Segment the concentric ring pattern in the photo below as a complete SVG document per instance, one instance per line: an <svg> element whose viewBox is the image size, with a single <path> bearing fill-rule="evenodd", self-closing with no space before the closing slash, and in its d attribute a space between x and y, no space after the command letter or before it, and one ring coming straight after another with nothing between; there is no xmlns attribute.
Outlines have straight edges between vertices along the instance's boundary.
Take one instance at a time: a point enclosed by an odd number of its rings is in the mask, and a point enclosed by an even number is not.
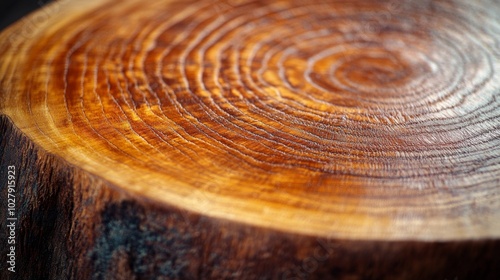
<svg viewBox="0 0 500 280"><path fill-rule="evenodd" d="M499 235L500 135L500 31L498 3L458 1L232 1L131 1L97 4L83 11L77 19L51 18L34 33L36 43L23 45L19 37L1 45L2 52L26 52L22 67L11 68L12 61L2 60L1 77L5 104L1 108L25 131L48 149L126 189L191 210L259 225L293 229L299 232L346 237L381 238L464 238ZM63 8L78 11L81 6L73 4Z"/></svg>

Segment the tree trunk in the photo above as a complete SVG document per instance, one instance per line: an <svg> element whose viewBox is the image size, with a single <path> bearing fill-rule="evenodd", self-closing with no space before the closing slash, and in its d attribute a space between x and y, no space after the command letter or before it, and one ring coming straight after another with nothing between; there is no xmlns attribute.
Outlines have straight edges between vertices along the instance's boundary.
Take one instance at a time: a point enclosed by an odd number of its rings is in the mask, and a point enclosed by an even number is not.
<svg viewBox="0 0 500 280"><path fill-rule="evenodd" d="M470 279L500 279L500 98L499 3L458 1L279 1L265 2L243 1L65 1L55 2L19 21L0 34L0 147L2 255L2 279Z"/></svg>

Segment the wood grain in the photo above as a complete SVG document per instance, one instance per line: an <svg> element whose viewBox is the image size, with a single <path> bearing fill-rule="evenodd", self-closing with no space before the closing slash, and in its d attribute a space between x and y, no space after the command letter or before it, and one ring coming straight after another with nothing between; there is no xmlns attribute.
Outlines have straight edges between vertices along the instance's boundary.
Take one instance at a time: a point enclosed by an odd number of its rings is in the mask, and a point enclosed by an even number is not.
<svg viewBox="0 0 500 280"><path fill-rule="evenodd" d="M52 221L61 226L45 234L89 239L53 254L70 256L68 277L77 275L150 278L163 273L167 278L319 278L342 276L386 277L402 257L401 269L394 271L394 278L473 276L496 277L492 264L499 260L500 214L500 21L500 5L495 1L271 1L124 1L62 1L51 4L0 33L0 109L2 124L2 168L14 160L23 168L19 174L32 178L22 198L37 204L35 195L41 187L58 194L41 198L52 209L67 209ZM322 241L339 246L308 273L294 271L319 250ZM153 267L145 264L136 254L151 254ZM458 269L448 259L471 264ZM164 250L150 247L154 239ZM133 248L150 248L135 254ZM374 261L381 266L369 269ZM55 270L45 275L53 278Z"/></svg>

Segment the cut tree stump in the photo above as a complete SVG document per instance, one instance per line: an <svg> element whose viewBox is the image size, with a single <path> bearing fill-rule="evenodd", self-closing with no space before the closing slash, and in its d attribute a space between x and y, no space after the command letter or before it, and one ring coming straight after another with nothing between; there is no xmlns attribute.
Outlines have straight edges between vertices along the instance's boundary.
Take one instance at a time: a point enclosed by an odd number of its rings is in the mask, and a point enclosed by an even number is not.
<svg viewBox="0 0 500 280"><path fill-rule="evenodd" d="M65 1L53 2L0 33L1 261L2 279L452 279L500 279L500 3L496 1L143 1Z"/></svg>

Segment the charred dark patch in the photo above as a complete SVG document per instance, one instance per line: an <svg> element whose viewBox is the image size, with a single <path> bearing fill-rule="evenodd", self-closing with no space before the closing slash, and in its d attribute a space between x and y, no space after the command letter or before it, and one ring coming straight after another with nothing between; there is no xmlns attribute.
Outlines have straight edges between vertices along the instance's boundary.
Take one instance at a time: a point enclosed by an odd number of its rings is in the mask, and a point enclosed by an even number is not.
<svg viewBox="0 0 500 280"><path fill-rule="evenodd" d="M134 276L140 279L153 278L160 276L170 278L187 278L186 272L189 264L188 256L192 247L192 239L190 233L182 233L174 227L162 225L161 221L156 221L155 216L147 217L143 207L132 201L124 201L108 205L101 213L102 225L98 230L98 237L94 247L90 253L95 271L93 275L95 279L106 279L116 266L124 267ZM182 219L177 221L182 223Z"/></svg>

